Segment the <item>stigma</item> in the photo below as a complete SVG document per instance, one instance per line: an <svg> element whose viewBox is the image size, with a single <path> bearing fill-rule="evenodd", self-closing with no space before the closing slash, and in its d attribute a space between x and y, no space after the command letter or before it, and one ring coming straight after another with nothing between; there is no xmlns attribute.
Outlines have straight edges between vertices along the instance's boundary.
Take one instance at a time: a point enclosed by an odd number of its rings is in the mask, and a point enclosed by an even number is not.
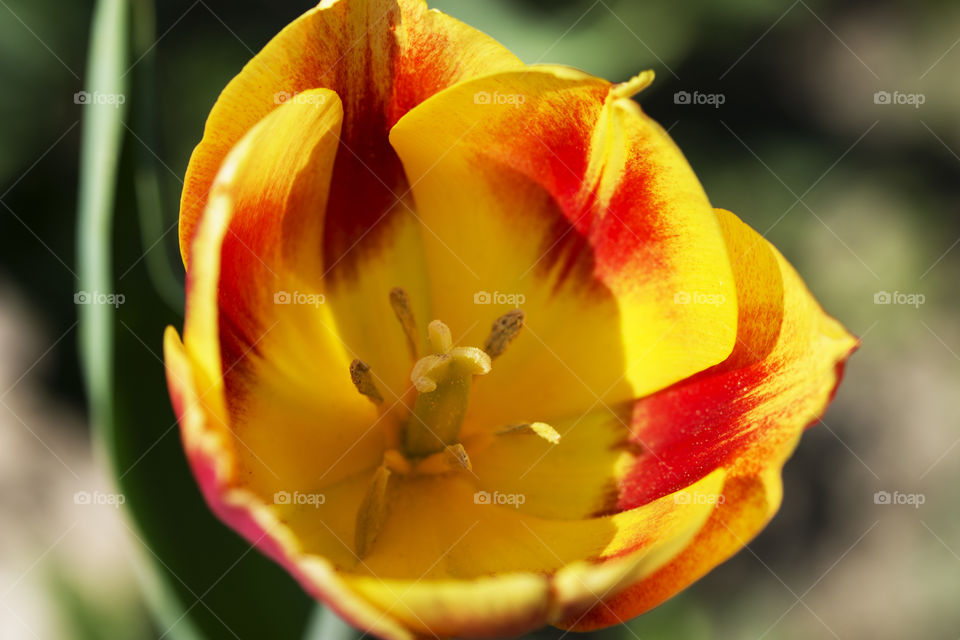
<svg viewBox="0 0 960 640"><path fill-rule="evenodd" d="M431 353L419 359L412 368L410 378L418 393L414 408L404 427L402 437L402 449L411 458L422 458L441 451L448 446L456 444L463 420L467 412L473 380L475 376L485 375L491 371L491 357L481 349L474 347L453 347L450 328L440 320L433 320L428 327L429 342Z"/></svg>

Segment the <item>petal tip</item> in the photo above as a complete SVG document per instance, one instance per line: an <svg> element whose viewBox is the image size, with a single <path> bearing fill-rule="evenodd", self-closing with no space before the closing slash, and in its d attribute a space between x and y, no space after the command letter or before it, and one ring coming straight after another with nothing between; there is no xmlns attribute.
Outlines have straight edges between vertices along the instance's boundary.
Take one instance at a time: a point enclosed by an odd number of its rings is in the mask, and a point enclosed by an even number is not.
<svg viewBox="0 0 960 640"><path fill-rule="evenodd" d="M636 95L651 85L655 78L655 73L652 69L648 69L641 72L629 80L615 85L610 90L610 95L615 99L619 99L623 98L628 99Z"/></svg>

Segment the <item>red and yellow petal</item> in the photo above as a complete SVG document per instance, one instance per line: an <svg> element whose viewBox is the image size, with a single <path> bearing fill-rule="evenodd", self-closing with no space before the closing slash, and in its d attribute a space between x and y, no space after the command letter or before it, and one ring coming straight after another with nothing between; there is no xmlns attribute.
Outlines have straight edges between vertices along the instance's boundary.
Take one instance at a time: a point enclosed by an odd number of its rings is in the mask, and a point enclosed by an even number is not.
<svg viewBox="0 0 960 640"><path fill-rule="evenodd" d="M623 622L661 603L737 552L762 529L779 508L782 490L780 472L805 428L824 412L839 382L844 362L858 342L822 310L791 266L769 243L727 211L718 210L738 285L740 316L737 348L725 362L686 381L637 402L634 413L634 439L646 449L621 484L620 507L629 509L672 493L721 468L728 474L723 493L725 499L689 546L661 570L579 619L566 621L563 626L583 631Z"/></svg>
<svg viewBox="0 0 960 640"><path fill-rule="evenodd" d="M827 406L840 379L843 363L858 343L837 321L825 314L791 266L769 243L728 211L716 211L725 234L736 279L740 316L736 349L725 362L671 388L643 399L634 406L633 423L634 440L651 454L643 456L622 483L620 506L627 509L676 490L718 467L727 468L737 475L749 475L782 464L792 451L804 428L818 419Z"/></svg>
<svg viewBox="0 0 960 640"><path fill-rule="evenodd" d="M250 128L285 101L304 101L303 92L320 87L336 91L343 101L343 119L326 208L322 237L312 254L322 258L322 274L329 295L337 300L328 307L330 319L353 356L366 360L381 379L388 401L395 401L406 390L403 336L382 326L383 317L391 314L386 295L393 286L407 288L420 317L428 315L428 295L419 228L403 169L388 141L388 129L408 110L436 92L467 77L522 66L519 60L489 37L439 12L427 10L423 0L339 0L325 1L293 22L266 45L225 88L207 120L204 136L190 160L182 196L180 222L181 251L189 268L191 243L212 184L227 153Z"/></svg>
<svg viewBox="0 0 960 640"><path fill-rule="evenodd" d="M518 304L526 311L525 329L494 366L494 373L477 380L466 430L492 428L519 421L561 419L652 393L723 360L734 346L737 304L721 229L696 177L667 134L612 84L565 68L536 67L463 82L442 92L410 111L393 129L390 137L404 164L423 226L433 314L447 322L463 344L481 344L495 317ZM677 304L677 294L696 294L711 304Z"/></svg>
<svg viewBox="0 0 960 640"><path fill-rule="evenodd" d="M467 440L465 444L477 479L477 486L482 490L524 495L525 499L519 509L525 513L553 519L581 519L612 513L617 510L619 481L632 467L637 448L630 446L628 427L630 420L629 405L617 409L600 407L580 415L550 422L561 438L555 443L533 434L511 433Z"/></svg>
<svg viewBox="0 0 960 640"><path fill-rule="evenodd" d="M236 488L234 448L223 416L218 413L222 408L222 394L202 380L202 369L187 351L172 326L165 333L165 357L167 377L175 412L180 423L182 437L189 462L206 501L214 513L260 551L285 568L314 597L324 602L352 624L387 640L414 640L414 635L394 618L363 598L348 584L326 557L302 554L300 538L286 523L291 513L279 514L276 505L267 505L263 498L244 488Z"/></svg>
<svg viewBox="0 0 960 640"><path fill-rule="evenodd" d="M306 521L293 524L285 514L242 489L219 495L213 505L218 514L233 514L232 524L255 545L286 568L310 594L327 603L355 626L389 640L441 635L496 637L520 634L583 612L617 594L628 585L657 571L688 546L711 512L707 506L680 501L671 495L629 512L597 519L577 521L553 521L525 516L512 508L476 503L471 483L434 477L428 491L406 491L391 505L393 527L381 532L380 546L400 549L359 560L349 570L333 565L326 552L318 554L304 535ZM722 487L723 473L716 473L696 484L695 490L713 495ZM401 522L421 515L429 509L429 527L417 529L415 538ZM428 508L439 492L454 499L443 512ZM315 528L329 528L326 517L316 514ZM431 562L410 563L410 555L422 554ZM338 542L349 552L348 540L337 536ZM477 563L486 564L489 569L477 574Z"/></svg>
<svg viewBox="0 0 960 640"><path fill-rule="evenodd" d="M578 631L587 631L620 624L655 607L680 592L715 567L739 551L759 533L779 509L782 497L781 468L776 468L750 476L729 476L722 488L723 503L717 505L704 525L675 556L656 571L641 579L585 613L569 617L555 626Z"/></svg>
<svg viewBox="0 0 960 640"><path fill-rule="evenodd" d="M227 153L252 127L285 100L296 100L298 93L319 87L336 91L344 101L342 144L348 151L339 155L328 220L336 220L336 232L327 240L331 262L354 250L353 243L376 246L374 238L361 238L407 189L401 168L387 141L387 131L405 112L434 93L460 80L481 74L522 66L519 60L486 35L436 11L428 11L423 0L325 0L277 34L224 89L209 116L203 138L190 160L181 203L180 226L181 249L185 263L189 265L189 250L198 221L208 202L210 188Z"/></svg>
<svg viewBox="0 0 960 640"><path fill-rule="evenodd" d="M543 519L525 515L515 508L476 502L473 484L458 478L417 480L420 486L401 488L392 504L393 514L380 535L376 553L364 561L363 568L373 575L344 578L360 595L419 634L497 637L519 634L588 610L632 583L654 573L685 547L710 515L710 508L701 504L682 503L670 495L632 511L602 518L568 521ZM697 490L710 494L718 492L723 482L722 471L697 483ZM403 519L427 517L426 526L415 529L402 524ZM436 501L442 497L445 510L435 510Z"/></svg>
<svg viewBox="0 0 960 640"><path fill-rule="evenodd" d="M352 386L348 373L351 357L338 336L322 290L322 257L316 249L322 237L324 210L341 117L340 101L332 91L318 90L305 94L316 101L285 104L256 125L228 156L211 193L210 204L194 240L192 265L188 277L185 353L193 366L193 392L216 410L207 412L203 432L216 435L221 449L218 463L230 472L220 478L222 487L242 484L265 500L277 491L313 491L380 463L384 435L375 425L377 412ZM195 431L184 426L184 438L189 451ZM317 415L339 428L318 428ZM179 378L172 378L171 387L180 387ZM290 296L316 296L301 301Z"/></svg>

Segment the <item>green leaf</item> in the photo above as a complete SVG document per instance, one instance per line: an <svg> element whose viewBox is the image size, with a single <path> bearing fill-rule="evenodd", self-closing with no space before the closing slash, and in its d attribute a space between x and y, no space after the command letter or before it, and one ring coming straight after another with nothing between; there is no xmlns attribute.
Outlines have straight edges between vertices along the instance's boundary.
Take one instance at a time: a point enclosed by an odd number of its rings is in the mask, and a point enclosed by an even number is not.
<svg viewBox="0 0 960 640"><path fill-rule="evenodd" d="M135 184L143 261L155 292L171 309L182 315L184 311L184 295L182 278L178 277L171 263L171 255L163 241L169 235L176 236L169 222L164 219L159 173L159 167L162 163L157 154L158 141L157 118L158 93L156 87L156 34L154 0L134 0L133 30L136 59L132 72L135 82L135 98L132 105L133 122L129 127L137 142ZM179 262L179 252L175 257Z"/></svg>
<svg viewBox="0 0 960 640"><path fill-rule="evenodd" d="M311 618L302 640L357 640L361 637L361 633L345 622L331 609L322 605L317 605Z"/></svg>
<svg viewBox="0 0 960 640"><path fill-rule="evenodd" d="M139 62L129 56L130 0L99 0L94 13L85 91L92 96L84 106L78 220L78 290L90 293L123 295L123 305L80 304L80 352L97 451L126 499L127 525L139 555L137 567L161 636L178 640L209 640L262 637L301 637L313 603L285 572L216 520L203 501L185 459L167 394L162 357L162 334L165 326L183 321L156 291L157 263L151 281L140 238L157 236L156 209L139 218L146 224L137 225L134 173L129 161L137 152L133 145L149 144L124 126L123 118L131 102L127 84ZM150 176L140 179L141 205L150 199ZM154 11L150 3L138 2L132 6L136 12ZM141 48L153 49L154 37L139 41Z"/></svg>
<svg viewBox="0 0 960 640"><path fill-rule="evenodd" d="M123 73L127 50L126 27L128 4L123 0L102 0L97 4L93 19L86 94L78 94L84 110L81 155L78 220L78 272L80 290L92 295L113 293L110 243L114 201L126 99ZM114 307L104 304L80 304L78 308L80 327L80 354L90 406L91 422L101 435L109 438L113 427L113 409L111 399L113 376L112 356L113 352ZM97 96L105 96L102 102Z"/></svg>
<svg viewBox="0 0 960 640"><path fill-rule="evenodd" d="M127 100L126 66L128 62L128 39L129 5L126 0L100 0L95 7L90 34L91 45L87 66L87 81L79 103L83 109L77 224L79 296L87 296L87 304L78 305L80 361L89 405L89 417L99 455L113 471L117 468L110 445L116 438L114 395L115 374L114 363L117 304L100 304L101 296L114 296L113 300L120 301L122 295L114 287L112 258L112 230ZM147 582L153 583L150 599L158 609L168 608L170 597L154 578L147 577Z"/></svg>

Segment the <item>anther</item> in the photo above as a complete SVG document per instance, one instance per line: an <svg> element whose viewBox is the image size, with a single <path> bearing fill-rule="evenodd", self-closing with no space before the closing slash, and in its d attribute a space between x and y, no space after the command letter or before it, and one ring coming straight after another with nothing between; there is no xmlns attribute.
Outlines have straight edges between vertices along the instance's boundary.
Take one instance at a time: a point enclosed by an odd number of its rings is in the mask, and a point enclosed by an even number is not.
<svg viewBox="0 0 960 640"><path fill-rule="evenodd" d="M525 315L521 309L514 309L501 316L493 323L490 333L485 342L483 349L493 360L504 353L509 345L516 337L523 326Z"/></svg>
<svg viewBox="0 0 960 640"><path fill-rule="evenodd" d="M374 381L370 366L359 359L354 359L350 365L350 373L352 382L360 393L368 398L373 402L378 405L383 403L383 396L379 391Z"/></svg>
<svg viewBox="0 0 960 640"><path fill-rule="evenodd" d="M551 425L541 422L533 422L508 426L497 431L495 435L535 435L553 444L559 443L561 436Z"/></svg>
<svg viewBox="0 0 960 640"><path fill-rule="evenodd" d="M466 450L462 444L458 443L448 447L423 459L416 466L416 472L424 474L443 474L465 470L472 471L472 464Z"/></svg>
<svg viewBox="0 0 960 640"><path fill-rule="evenodd" d="M459 443L446 447L449 458L452 462L467 470L472 470L472 465L468 455L463 445Z"/></svg>

